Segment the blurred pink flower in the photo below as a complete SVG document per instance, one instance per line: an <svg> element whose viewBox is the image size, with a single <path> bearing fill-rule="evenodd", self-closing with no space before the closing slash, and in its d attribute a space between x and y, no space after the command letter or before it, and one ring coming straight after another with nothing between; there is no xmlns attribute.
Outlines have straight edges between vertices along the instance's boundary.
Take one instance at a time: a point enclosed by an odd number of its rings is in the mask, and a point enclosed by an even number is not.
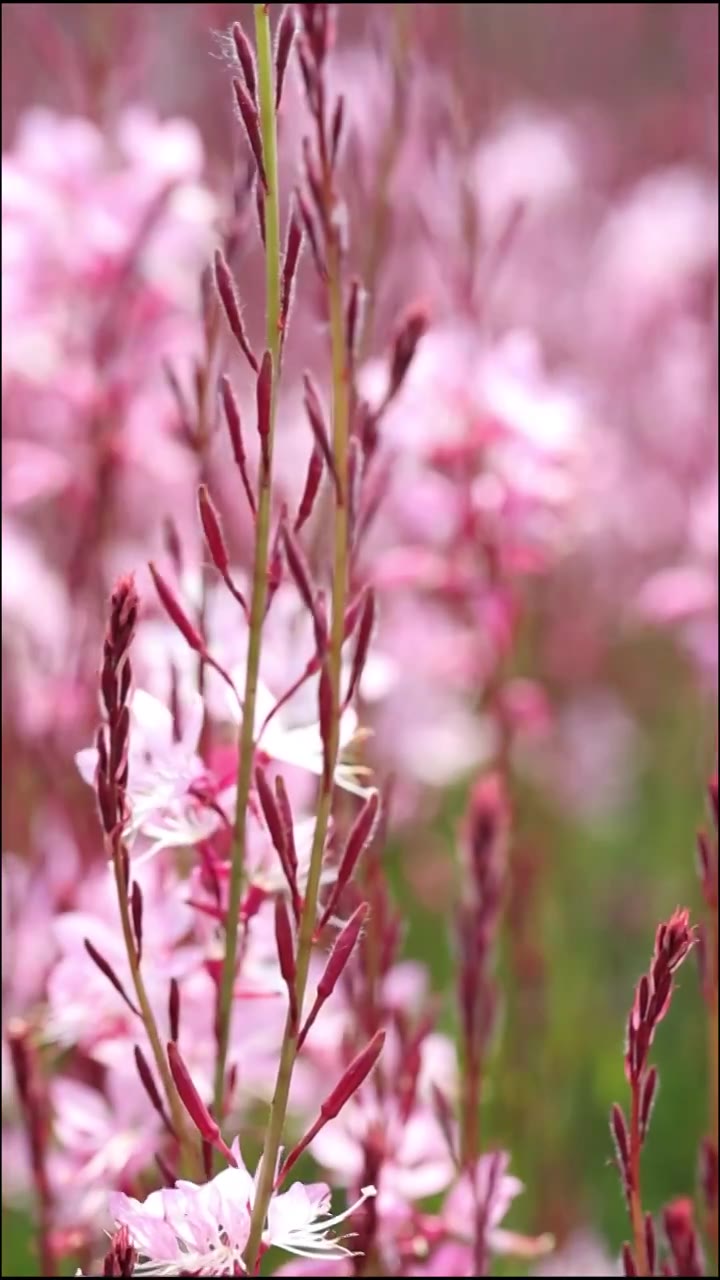
<svg viewBox="0 0 720 1280"><path fill-rule="evenodd" d="M449 1233L458 1240L471 1243L474 1237L473 1225L477 1215L477 1204L486 1206L485 1225L487 1243L491 1252L522 1257L533 1257L548 1252L553 1246L552 1238L547 1235L532 1239L499 1227L514 1200L523 1190L523 1183L508 1173L509 1157L506 1153L494 1153L479 1158L471 1177L463 1174L448 1196L442 1209L442 1220Z"/></svg>
<svg viewBox="0 0 720 1280"><path fill-rule="evenodd" d="M622 1275L619 1262L613 1259L601 1240L591 1232L581 1230L574 1234L547 1260L534 1267L531 1274L538 1276L559 1276L572 1275L580 1277L610 1277Z"/></svg>
<svg viewBox="0 0 720 1280"><path fill-rule="evenodd" d="M544 787L552 791L562 806L590 823L611 820L621 814L632 798L643 760L645 745L638 725L622 701L608 689L587 687L564 705L556 708L552 727L539 743L527 742L518 752L518 763Z"/></svg>
<svg viewBox="0 0 720 1280"><path fill-rule="evenodd" d="M369 1142L381 1155L381 1171L378 1188L378 1215L391 1218L399 1212L406 1212L413 1203L442 1191L453 1178L453 1163L438 1121L429 1107L416 1106L409 1117L403 1116L393 1102L386 1105L378 1104L366 1090L346 1105L338 1119L325 1126L312 1143L311 1150L316 1160L344 1185L357 1186L363 1175L365 1144Z"/></svg>
<svg viewBox="0 0 720 1280"><path fill-rule="evenodd" d="M117 917L116 893L111 871L104 869L84 880L75 897L75 909L56 916L50 931L59 952L48 973L45 1036L59 1045L79 1048L121 1081L133 1068L133 1049L139 1041L149 1062L153 1057L144 1033L139 1035L137 1020L86 952L85 939L93 943L132 997L133 985ZM189 904L190 885L178 879L174 869L157 858L132 872L143 893L145 928L143 959L147 989L163 1038L169 1038L168 997L170 979L178 980L180 997L179 1045L201 1095L211 1097L216 1044L214 1024L215 979L212 975L221 943L217 926ZM240 1070L244 1100L264 1095L282 1033L284 1014L271 910L256 915L244 938L236 998L243 1008L234 1021L230 1054Z"/></svg>
<svg viewBox="0 0 720 1280"><path fill-rule="evenodd" d="M111 872L105 867L84 879L76 895L74 909L57 915L52 926L52 936L59 954L48 979L47 1036L63 1045L79 1045L96 1057L104 1041L115 1042L127 1052L128 1042L137 1037L136 1020L107 979L90 960L84 944L87 938L110 964L130 994L133 989L123 938L118 926L117 894ZM150 990L159 1010L167 1006L167 989L171 976L179 979L199 965L202 952L198 946L188 942L193 918L190 908L185 904L183 887L168 869L159 870L155 861L139 871L136 877L142 891L146 918L151 922L144 948Z"/></svg>
<svg viewBox="0 0 720 1280"><path fill-rule="evenodd" d="M202 803L196 790L205 774L203 763L196 753L204 716L203 700L197 692L188 695L182 708L180 740L176 739L172 713L161 702L141 689L135 689L129 706L131 714L128 789L130 815L125 834L130 843L140 836L148 846L134 859L136 867L163 848L192 846L212 834L222 820L215 811ZM76 763L83 779L90 785L94 786L97 751L93 746L78 753Z"/></svg>
<svg viewBox="0 0 720 1280"><path fill-rule="evenodd" d="M176 414L163 379L162 362L167 350L180 362L200 345L198 279L212 246L217 203L200 181L204 154L194 125L181 119L161 122L137 107L120 114L111 138L86 119L61 117L37 108L22 118L14 148L3 155L3 429L9 458L3 495L6 506L21 507L62 497L74 514L58 544L79 533L102 483L112 481L123 494L125 523L144 531L164 514L158 508L159 486L170 494L193 479L186 452L173 437Z"/></svg>
<svg viewBox="0 0 720 1280"><path fill-rule="evenodd" d="M57 1078L51 1085L51 1099L55 1117L54 1136L59 1148L53 1154L52 1174L54 1183L67 1189L62 1201L61 1220L76 1226L81 1224L95 1230L99 1221L106 1218L107 1187L121 1185L150 1167L159 1143L161 1123L135 1073L120 1076L110 1072L103 1092L66 1077Z"/></svg>

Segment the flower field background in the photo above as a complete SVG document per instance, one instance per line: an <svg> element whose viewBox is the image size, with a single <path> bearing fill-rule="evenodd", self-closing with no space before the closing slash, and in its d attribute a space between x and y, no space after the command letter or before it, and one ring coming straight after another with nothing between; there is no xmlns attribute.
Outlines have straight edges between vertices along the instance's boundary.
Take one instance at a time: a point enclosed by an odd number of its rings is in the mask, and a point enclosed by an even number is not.
<svg viewBox="0 0 720 1280"><path fill-rule="evenodd" d="M3 5L3 1275L94 1274L107 1247L123 1275L118 1226L147 1263L163 1261L133 1204L178 1175L248 1187L248 1217L234 1227L204 1205L227 1266L293 1275L664 1274L643 1249L669 1259L670 1275L717 1273L717 845L707 792L717 768L717 8L712 5L10 5ZM642 1154L642 1208L656 1224L639 1244L632 1183L610 1107L631 1108L633 1007L636 1029L647 1021L660 1082ZM361 1259L316 1243L346 1210ZM277 1194L271 1124L277 1115L292 1186ZM657 992L665 959L673 1006L648 1013L640 976ZM177 1233L177 1274L214 1274ZM286 1107L268 1111L279 1063L291 1068ZM706 1269L681 1270L687 1223ZM154 1044L139 981L161 1030ZM246 682L258 636L257 693ZM152 1106L143 1070L168 1101ZM311 1188L322 1177L333 1209Z"/></svg>

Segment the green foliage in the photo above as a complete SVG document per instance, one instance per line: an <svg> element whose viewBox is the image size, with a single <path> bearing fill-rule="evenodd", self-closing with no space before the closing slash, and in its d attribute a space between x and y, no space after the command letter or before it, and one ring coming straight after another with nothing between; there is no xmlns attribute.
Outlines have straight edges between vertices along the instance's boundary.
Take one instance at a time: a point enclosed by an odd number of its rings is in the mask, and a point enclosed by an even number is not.
<svg viewBox="0 0 720 1280"><path fill-rule="evenodd" d="M607 1113L613 1101L629 1102L623 1070L624 1028L636 983L649 964L656 926L678 905L700 907L694 857L694 835L703 818L703 796L713 757L713 709L697 695L687 674L667 651L649 654L646 643L617 657L625 695L644 733L645 759L631 804L610 823L589 825L569 819L549 799L524 787L514 801L521 838L543 850L543 869L531 911L545 968L540 995L514 987L506 953L500 967L505 996L502 1033L486 1092L484 1128L487 1141L510 1149L513 1170L527 1186L509 1221L517 1227L562 1235L577 1225L593 1225L615 1252L627 1234L626 1212L612 1155ZM707 1119L706 1023L692 957L681 973L670 1013L658 1032L652 1057L660 1069L660 1086L642 1168L645 1209L656 1212L673 1196L695 1194L698 1145ZM392 851L394 889L409 906L408 952L430 966L434 988L448 993L443 1019L446 1029L453 1028L450 922L414 900L409 885L412 860L423 855L415 848ZM434 827L451 859L464 798L452 795ZM640 668L640 677L633 682L627 671Z"/></svg>
<svg viewBox="0 0 720 1280"><path fill-rule="evenodd" d="M32 1222L26 1215L12 1210L4 1210L2 1221L2 1276L32 1276L38 1274L38 1265L32 1249Z"/></svg>

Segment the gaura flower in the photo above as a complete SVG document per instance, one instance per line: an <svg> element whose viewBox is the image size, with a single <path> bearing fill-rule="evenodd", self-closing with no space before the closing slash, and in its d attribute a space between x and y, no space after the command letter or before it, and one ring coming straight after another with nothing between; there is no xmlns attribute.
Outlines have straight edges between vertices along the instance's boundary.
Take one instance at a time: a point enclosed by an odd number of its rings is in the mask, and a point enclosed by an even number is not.
<svg viewBox="0 0 720 1280"><path fill-rule="evenodd" d="M203 720L203 704L199 693L189 696L185 705L180 739L176 741L171 711L157 699L142 689L135 689L131 699L128 792L130 814L124 835L130 845L140 836L151 842L136 860L136 864L148 859L163 848L193 846L213 833L222 820L217 812L203 803L193 789L201 784L205 770L197 751ZM77 753L76 764L84 780L93 786L97 759L96 748L88 748Z"/></svg>
<svg viewBox="0 0 720 1280"><path fill-rule="evenodd" d="M281 703L261 681L257 691L254 728L257 751L269 759L321 776L323 772L323 745L319 722L311 719L294 725L292 714L293 698ZM356 713L349 706L341 715L337 762L334 775L336 786L364 798L370 790L361 780L368 770L353 761L354 752L364 739L365 733L358 725ZM236 670L231 674L236 687L242 686L242 672ZM231 699L229 705L234 718L238 715L238 704Z"/></svg>
<svg viewBox="0 0 720 1280"><path fill-rule="evenodd" d="M155 1191L142 1203L118 1192L110 1197L110 1209L117 1225L126 1227L141 1260L136 1269L136 1274L166 1276L183 1274L210 1275L233 1275L246 1271L243 1254L247 1244L259 1169L254 1179L244 1167L237 1139L231 1148L238 1167L225 1169L205 1185L179 1180L174 1188ZM337 1215L329 1216L330 1191L326 1184L294 1184L286 1192L272 1196L262 1237L263 1250L274 1246L297 1256L320 1260L339 1259L353 1255L341 1242L349 1237L330 1237L327 1232L346 1220L365 1200L375 1195L374 1187L364 1187L357 1202Z"/></svg>
<svg viewBox="0 0 720 1280"><path fill-rule="evenodd" d="M533 1238L499 1227L513 1202L523 1189L523 1184L519 1179L508 1173L509 1157L504 1151L480 1157L471 1173L462 1176L447 1197L442 1213L443 1222L449 1234L458 1241L471 1246L478 1205L485 1205L487 1241L490 1252L528 1258L542 1256L551 1251L554 1245L553 1238L547 1234Z"/></svg>

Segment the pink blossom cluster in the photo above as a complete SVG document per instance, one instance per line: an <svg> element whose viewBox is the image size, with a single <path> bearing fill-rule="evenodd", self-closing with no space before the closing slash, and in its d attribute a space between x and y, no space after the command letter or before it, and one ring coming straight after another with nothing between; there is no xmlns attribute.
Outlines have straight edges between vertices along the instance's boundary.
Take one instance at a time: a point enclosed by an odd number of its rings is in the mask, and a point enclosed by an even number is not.
<svg viewBox="0 0 720 1280"><path fill-rule="evenodd" d="M17 716L30 734L46 733L60 702L70 723L83 690L75 688L74 668L80 685L88 675L79 658L99 641L98 613L114 575L158 533L158 508L181 511L191 501L194 467L181 439L162 363L171 357L181 368L198 349L199 277L212 245L219 203L202 180L203 150L197 130L186 120L161 121L135 107L119 116L112 138L85 118L62 118L38 109L24 117L13 150L3 156L3 601L4 635L12 656Z"/></svg>
<svg viewBox="0 0 720 1280"><path fill-rule="evenodd" d="M554 787L568 806L613 808L634 723L582 643L582 582L594 581L588 615L679 624L702 673L710 671L716 598L711 352L717 324L715 194L706 174L680 167L636 176L618 193L581 124L528 107L473 138L457 126L458 86L419 55L403 64L404 30L393 52L337 46L335 5L254 6L254 41L239 22L221 39L240 173L213 191L196 127L130 107L103 129L87 120L31 111L3 161L3 630L10 785L30 798L11 826L3 873L3 1111L9 1152L3 1199L35 1205L40 1266L50 1275L69 1254L88 1273L166 1275L256 1275L268 1250L283 1274L485 1275L498 1253L533 1263L554 1250L550 1234L525 1235L504 1222L523 1185L481 1123L503 1004L496 959L510 889L516 770ZM448 1034L425 967L404 953L404 910L391 891L385 854L387 832L419 832L453 786L468 788L463 824L447 855L456 953L454 1035ZM558 679L557 707L525 657L534 625L550 651L571 603L577 609L579 681ZM682 912L682 956L695 941Z"/></svg>

